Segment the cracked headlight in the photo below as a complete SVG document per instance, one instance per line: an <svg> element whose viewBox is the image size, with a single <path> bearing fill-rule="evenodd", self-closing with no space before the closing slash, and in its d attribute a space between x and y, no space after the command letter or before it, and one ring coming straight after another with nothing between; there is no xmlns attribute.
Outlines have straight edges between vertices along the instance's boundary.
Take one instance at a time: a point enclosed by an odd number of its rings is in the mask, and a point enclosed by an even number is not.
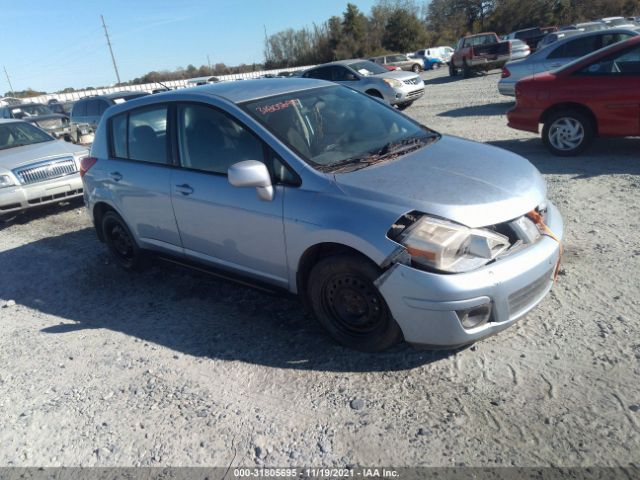
<svg viewBox="0 0 640 480"><path fill-rule="evenodd" d="M400 81L396 79L390 78L384 78L383 81L391 87L394 88L401 88L403 85L404 84Z"/></svg>
<svg viewBox="0 0 640 480"><path fill-rule="evenodd" d="M6 175L0 175L0 188L7 187L15 185L14 181L13 180L10 176Z"/></svg>
<svg viewBox="0 0 640 480"><path fill-rule="evenodd" d="M402 233L399 239L411 256L412 262L428 268L451 273L467 272L487 264L510 246L509 239L505 236L486 229L473 229L451 222L426 216L422 216Z"/></svg>

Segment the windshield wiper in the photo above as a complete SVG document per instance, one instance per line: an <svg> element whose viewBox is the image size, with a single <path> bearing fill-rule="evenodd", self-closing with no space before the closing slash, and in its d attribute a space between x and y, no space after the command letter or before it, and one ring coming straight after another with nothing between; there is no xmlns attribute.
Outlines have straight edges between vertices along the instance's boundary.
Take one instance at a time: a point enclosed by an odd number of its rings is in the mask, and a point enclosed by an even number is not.
<svg viewBox="0 0 640 480"><path fill-rule="evenodd" d="M426 135L410 137L396 142L390 142L378 149L373 150L362 156L358 157L353 157L338 163L323 166L318 169L324 172L339 173L354 171L374 164L393 159L419 149L431 143L440 137L436 134L428 134Z"/></svg>

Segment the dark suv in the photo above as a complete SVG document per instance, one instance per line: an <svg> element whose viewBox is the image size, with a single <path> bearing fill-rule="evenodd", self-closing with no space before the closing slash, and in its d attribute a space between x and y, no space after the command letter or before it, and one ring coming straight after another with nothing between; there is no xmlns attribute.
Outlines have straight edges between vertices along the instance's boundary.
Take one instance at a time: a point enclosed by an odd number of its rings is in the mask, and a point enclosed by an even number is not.
<svg viewBox="0 0 640 480"><path fill-rule="evenodd" d="M73 106L71 114L71 140L75 143L87 143L87 137L92 137L104 112L111 106L117 104L149 94L145 92L130 92L124 91L108 94L88 97L78 100Z"/></svg>

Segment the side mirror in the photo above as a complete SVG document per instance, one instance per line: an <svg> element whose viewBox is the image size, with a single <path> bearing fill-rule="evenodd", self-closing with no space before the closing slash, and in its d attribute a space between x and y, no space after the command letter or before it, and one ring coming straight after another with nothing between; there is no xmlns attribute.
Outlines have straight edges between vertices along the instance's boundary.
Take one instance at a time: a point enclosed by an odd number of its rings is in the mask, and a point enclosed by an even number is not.
<svg viewBox="0 0 640 480"><path fill-rule="evenodd" d="M268 170L264 163L254 160L241 161L230 166L228 170L228 180L230 184L236 187L252 187L256 188L257 194L260 199L264 201L271 201L274 196L274 189L271 182L271 178Z"/></svg>

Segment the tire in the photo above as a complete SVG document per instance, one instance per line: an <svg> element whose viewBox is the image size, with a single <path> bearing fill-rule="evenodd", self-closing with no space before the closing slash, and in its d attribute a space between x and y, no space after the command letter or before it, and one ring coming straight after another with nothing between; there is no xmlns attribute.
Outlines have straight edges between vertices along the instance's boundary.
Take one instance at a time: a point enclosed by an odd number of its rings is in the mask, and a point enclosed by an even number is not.
<svg viewBox="0 0 640 480"><path fill-rule="evenodd" d="M376 90L369 90L365 92L371 96L376 98L383 99L384 98L382 94Z"/></svg>
<svg viewBox="0 0 640 480"><path fill-rule="evenodd" d="M463 78L467 79L468 78L471 76L472 72L466 61L466 59L463 60L463 65L462 70Z"/></svg>
<svg viewBox="0 0 640 480"><path fill-rule="evenodd" d="M409 102L407 102L400 104L397 105L398 110L400 110L402 111L406 109L410 106L412 105L413 101Z"/></svg>
<svg viewBox="0 0 640 480"><path fill-rule="evenodd" d="M433 70L437 70L440 69L441 64L437 62L433 64L432 67Z"/></svg>
<svg viewBox="0 0 640 480"><path fill-rule="evenodd" d="M595 128L592 121L587 115L575 110L562 110L551 114L546 120L542 132L542 136L543 142L550 152L558 156L562 156L566 157L578 155L590 145L595 135Z"/></svg>
<svg viewBox="0 0 640 480"><path fill-rule="evenodd" d="M418 64L414 64L411 69L414 73L418 73L422 70Z"/></svg>
<svg viewBox="0 0 640 480"><path fill-rule="evenodd" d="M107 211L102 218L101 226L105 242L112 256L121 267L128 271L141 271L146 265L144 252L138 246L132 234L123 219L115 211Z"/></svg>
<svg viewBox="0 0 640 480"><path fill-rule="evenodd" d="M458 72L453 63L453 61L452 60L449 64L449 73L450 77L456 77Z"/></svg>
<svg viewBox="0 0 640 480"><path fill-rule="evenodd" d="M381 273L377 267L361 257L346 254L327 257L319 261L312 269L307 284L307 294L312 311L319 322L337 342L349 348L369 352L383 351L398 343L402 338L401 330L391 315L384 299L373 282Z"/></svg>

